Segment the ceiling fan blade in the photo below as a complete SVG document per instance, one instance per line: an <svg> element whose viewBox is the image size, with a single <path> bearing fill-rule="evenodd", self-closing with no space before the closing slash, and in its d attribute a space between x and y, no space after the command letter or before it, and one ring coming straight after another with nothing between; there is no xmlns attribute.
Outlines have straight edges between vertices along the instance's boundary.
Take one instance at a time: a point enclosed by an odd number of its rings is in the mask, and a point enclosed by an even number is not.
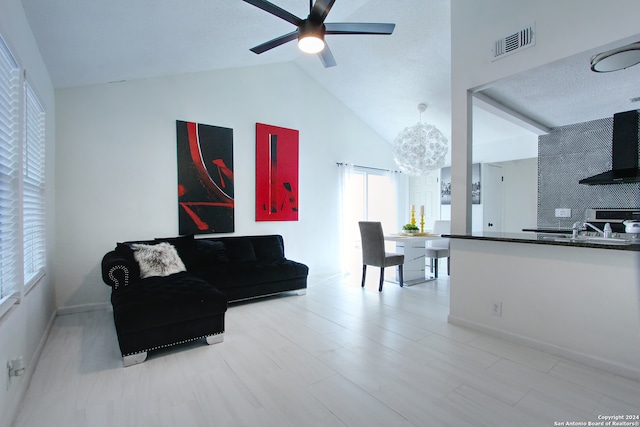
<svg viewBox="0 0 640 427"><path fill-rule="evenodd" d="M323 50L318 53L318 55L325 68L327 68L332 67L337 65L334 57L329 47L325 42L325 46Z"/></svg>
<svg viewBox="0 0 640 427"><path fill-rule="evenodd" d="M303 20L283 9L265 0L242 0L247 3L251 4L267 12L280 18L293 24L294 25L299 26Z"/></svg>
<svg viewBox="0 0 640 427"><path fill-rule="evenodd" d="M297 39L298 35L298 31L296 30L292 32L276 38L254 47L249 50L257 54L260 54L274 48L293 40Z"/></svg>
<svg viewBox="0 0 640 427"><path fill-rule="evenodd" d="M310 20L315 21L313 22L323 23L335 1L336 0L316 0L310 12L309 16Z"/></svg>
<svg viewBox="0 0 640 427"><path fill-rule="evenodd" d="M373 34L388 35L392 34L396 24L388 23L325 23L326 30L325 34Z"/></svg>

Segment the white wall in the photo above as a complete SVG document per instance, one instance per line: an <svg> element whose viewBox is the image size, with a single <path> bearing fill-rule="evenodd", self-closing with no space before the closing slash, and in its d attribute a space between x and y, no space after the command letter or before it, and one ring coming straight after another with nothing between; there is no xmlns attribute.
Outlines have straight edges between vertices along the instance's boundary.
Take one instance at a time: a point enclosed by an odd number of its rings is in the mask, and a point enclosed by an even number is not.
<svg viewBox="0 0 640 427"><path fill-rule="evenodd" d="M452 254L451 285L450 322L478 329L625 376L640 379L640 338L638 273L640 266L639 253L633 251L535 244L453 239L451 243ZM502 302L502 317L491 315L492 302ZM463 264L464 268L453 270L454 264Z"/></svg>
<svg viewBox="0 0 640 427"><path fill-rule="evenodd" d="M473 204L472 207L472 219L471 232L483 232L483 204ZM445 220L451 220L451 205L440 205L440 219Z"/></svg>
<svg viewBox="0 0 640 427"><path fill-rule="evenodd" d="M315 83L294 64L270 65L58 90L56 98L58 120L57 217L58 248L56 262L56 278L57 304L62 307L90 304L108 303L110 288L103 283L100 274L100 260L118 241L178 235L175 120L185 120L234 129L235 235L280 233L284 236L286 257L308 264L312 275L339 272L338 199L338 169L335 162L352 162L362 165L393 169L391 146L366 126L347 108ZM255 126L258 122L300 130L299 222L255 222Z"/></svg>
<svg viewBox="0 0 640 427"><path fill-rule="evenodd" d="M44 278L27 294L22 297L21 303L0 319L0 365L3 373L0 377L0 425L6 426L10 425L17 412L17 407L26 390L29 381L55 311L54 302L53 274L50 268ZM36 92L46 111L46 178L47 182L46 197L46 210L48 231L47 240L48 253L47 260L49 267L52 263L51 251L55 243L53 231L54 216L55 119L54 90L23 11L20 0L0 0L0 33L6 41L22 68L26 70L27 80ZM18 356L23 356L26 366L26 372L24 376L12 379L11 384L7 384L6 362Z"/></svg>
<svg viewBox="0 0 640 427"><path fill-rule="evenodd" d="M538 136L532 133L531 135L524 137L512 138L493 141L481 144L474 143L473 148L473 163L482 163L505 162L516 159L523 159L537 157L538 153Z"/></svg>

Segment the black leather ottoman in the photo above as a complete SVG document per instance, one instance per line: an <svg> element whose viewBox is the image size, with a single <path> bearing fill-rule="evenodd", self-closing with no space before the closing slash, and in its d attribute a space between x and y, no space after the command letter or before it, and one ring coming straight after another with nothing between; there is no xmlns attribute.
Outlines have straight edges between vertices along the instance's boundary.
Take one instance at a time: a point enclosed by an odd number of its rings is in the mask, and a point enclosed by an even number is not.
<svg viewBox="0 0 640 427"><path fill-rule="evenodd" d="M205 338L208 344L222 342L224 334L224 318L227 308L227 298L223 293L206 281L188 272L182 272L163 277L149 277L127 286L119 286L113 290L111 300L114 312L114 322L125 367L142 362L146 359L148 351L171 346Z"/></svg>

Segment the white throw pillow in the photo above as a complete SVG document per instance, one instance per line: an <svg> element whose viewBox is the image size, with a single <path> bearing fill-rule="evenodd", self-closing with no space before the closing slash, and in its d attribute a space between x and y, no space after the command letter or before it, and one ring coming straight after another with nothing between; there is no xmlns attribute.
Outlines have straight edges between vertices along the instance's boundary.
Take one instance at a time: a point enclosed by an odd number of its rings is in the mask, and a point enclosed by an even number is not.
<svg viewBox="0 0 640 427"><path fill-rule="evenodd" d="M174 246L168 243L165 242L154 245L140 244L131 244L134 251L134 256L140 267L141 278L145 278L155 276L167 276L179 272L186 271L186 267L180 258Z"/></svg>

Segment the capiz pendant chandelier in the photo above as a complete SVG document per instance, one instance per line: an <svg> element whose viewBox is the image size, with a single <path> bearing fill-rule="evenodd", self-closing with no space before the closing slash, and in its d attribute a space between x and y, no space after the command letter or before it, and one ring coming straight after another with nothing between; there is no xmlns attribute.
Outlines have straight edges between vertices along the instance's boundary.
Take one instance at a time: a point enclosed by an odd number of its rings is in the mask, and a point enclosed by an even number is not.
<svg viewBox="0 0 640 427"><path fill-rule="evenodd" d="M431 171L442 168L444 164L445 157L448 151L448 141L441 131L432 125L422 123L421 116L428 106L422 103L417 106L420 113L420 122L413 126L406 128L398 134L394 141L393 149L394 161L403 173L413 176L419 176L428 174Z"/></svg>

